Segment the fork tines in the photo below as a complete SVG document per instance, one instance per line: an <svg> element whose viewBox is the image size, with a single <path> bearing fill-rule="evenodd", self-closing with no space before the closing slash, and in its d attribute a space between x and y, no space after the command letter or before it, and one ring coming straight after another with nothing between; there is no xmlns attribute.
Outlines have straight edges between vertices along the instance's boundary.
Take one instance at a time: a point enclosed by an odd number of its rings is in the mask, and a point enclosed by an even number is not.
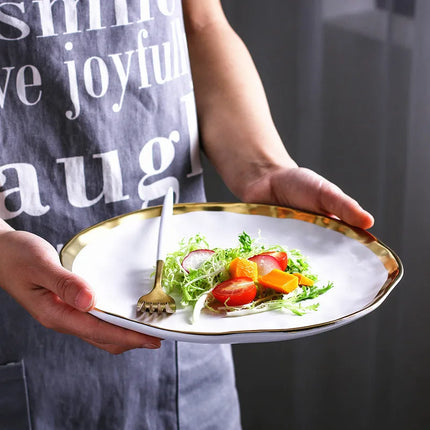
<svg viewBox="0 0 430 430"><path fill-rule="evenodd" d="M159 303L145 302L141 304L138 304L137 308L137 312L140 313L147 313L152 314L156 312L156 313L160 314L164 312L171 314L175 312L174 306L173 306L169 303Z"/></svg>

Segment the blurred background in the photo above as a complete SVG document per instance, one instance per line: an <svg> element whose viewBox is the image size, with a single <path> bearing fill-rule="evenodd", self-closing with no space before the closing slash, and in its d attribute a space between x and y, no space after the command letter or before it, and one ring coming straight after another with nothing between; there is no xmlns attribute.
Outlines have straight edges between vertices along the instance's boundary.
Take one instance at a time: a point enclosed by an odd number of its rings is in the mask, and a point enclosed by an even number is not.
<svg viewBox="0 0 430 430"><path fill-rule="evenodd" d="M289 152L300 165L309 167L331 180L356 199L376 217L376 224L370 231L399 254L405 266L405 276L382 306L368 316L340 329L313 337L278 343L234 345L234 353L244 429L332 429L430 429L430 249L429 219L430 207L430 0L222 0L224 9L232 25L248 46L263 80L275 122ZM206 162L208 201L236 201Z"/></svg>

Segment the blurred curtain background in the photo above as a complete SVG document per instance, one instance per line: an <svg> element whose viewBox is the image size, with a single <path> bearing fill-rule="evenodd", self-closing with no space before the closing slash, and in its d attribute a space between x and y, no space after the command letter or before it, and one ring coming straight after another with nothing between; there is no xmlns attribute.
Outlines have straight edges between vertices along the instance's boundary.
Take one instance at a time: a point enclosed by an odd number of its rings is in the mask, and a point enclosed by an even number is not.
<svg viewBox="0 0 430 430"><path fill-rule="evenodd" d="M376 225L370 231L399 254L405 266L405 276L389 298L376 312L343 328L313 337L278 343L235 345L234 350L244 429L332 429L430 429L430 248L430 191L430 0L223 0L223 5L232 25L249 47L265 85L275 122L289 152L300 165L312 168L338 185L376 216ZM207 163L207 200L216 201L236 201Z"/></svg>

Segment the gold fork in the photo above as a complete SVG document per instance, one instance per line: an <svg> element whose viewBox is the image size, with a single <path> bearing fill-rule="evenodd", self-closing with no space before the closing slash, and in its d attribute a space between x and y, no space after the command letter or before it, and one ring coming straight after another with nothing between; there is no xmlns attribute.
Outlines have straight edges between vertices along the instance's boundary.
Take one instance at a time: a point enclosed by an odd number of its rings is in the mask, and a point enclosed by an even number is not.
<svg viewBox="0 0 430 430"><path fill-rule="evenodd" d="M165 312L170 314L176 312L176 306L175 301L171 296L164 292L161 283L166 252L165 250L166 236L168 236L168 229L173 212L173 189L169 188L164 200L160 218L159 234L158 239L156 268L154 286L150 293L147 294L140 297L137 303L137 313L147 313L152 314L156 312L159 314Z"/></svg>

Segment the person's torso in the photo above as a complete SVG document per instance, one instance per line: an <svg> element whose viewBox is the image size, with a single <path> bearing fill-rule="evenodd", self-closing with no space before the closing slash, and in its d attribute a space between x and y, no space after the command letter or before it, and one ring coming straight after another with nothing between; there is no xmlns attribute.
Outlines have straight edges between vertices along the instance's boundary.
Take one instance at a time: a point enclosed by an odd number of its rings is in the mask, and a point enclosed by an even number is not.
<svg viewBox="0 0 430 430"><path fill-rule="evenodd" d="M198 142L196 112L180 0L40 0L0 1L0 216L16 228L32 231L56 245L64 243L82 229L108 218L159 203L170 185L174 188L176 201L204 201L204 197ZM176 428L181 420L186 429L200 421L202 428L238 428L238 412L230 348L215 345L201 346L165 342L159 351L134 350L116 357L101 351L77 338L54 332L43 327L0 288L0 424L21 417L19 407L29 402L33 429L65 429L139 429ZM213 407L224 417L213 415ZM203 399L199 406L193 402L198 398ZM28 385L22 382L25 373ZM15 392L12 387L24 388Z"/></svg>
<svg viewBox="0 0 430 430"><path fill-rule="evenodd" d="M156 0L101 0L73 1L28 0L20 2L0 2L0 216L16 228L34 231L55 244L63 243L80 230L104 219L160 203L169 185L175 189L176 201L204 201L199 154L195 105L180 1Z"/></svg>

